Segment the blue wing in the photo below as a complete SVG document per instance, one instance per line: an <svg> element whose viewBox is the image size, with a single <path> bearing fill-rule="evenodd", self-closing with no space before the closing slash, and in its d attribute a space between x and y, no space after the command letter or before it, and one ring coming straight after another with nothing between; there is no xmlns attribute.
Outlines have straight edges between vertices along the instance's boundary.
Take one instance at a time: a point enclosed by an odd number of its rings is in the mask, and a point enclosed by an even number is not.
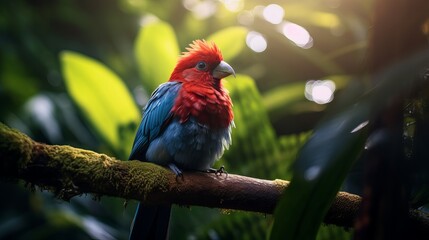
<svg viewBox="0 0 429 240"><path fill-rule="evenodd" d="M181 83L177 82L166 82L158 87L153 93L149 101L143 111L143 118L137 131L132 150L129 159L146 160L145 155L151 141L160 135L168 123L172 116L171 110L174 104L176 98L181 87Z"/></svg>
<svg viewBox="0 0 429 240"><path fill-rule="evenodd" d="M143 112L143 118L137 131L132 150L129 159L133 159L146 161L146 152L152 140L158 137L163 131L172 117L171 111L178 93L181 87L181 83L175 82L168 82L159 86L153 93ZM139 203L133 222L129 238L130 240L139 239L149 239L164 240L168 236L168 232L171 206L145 206L141 203Z"/></svg>

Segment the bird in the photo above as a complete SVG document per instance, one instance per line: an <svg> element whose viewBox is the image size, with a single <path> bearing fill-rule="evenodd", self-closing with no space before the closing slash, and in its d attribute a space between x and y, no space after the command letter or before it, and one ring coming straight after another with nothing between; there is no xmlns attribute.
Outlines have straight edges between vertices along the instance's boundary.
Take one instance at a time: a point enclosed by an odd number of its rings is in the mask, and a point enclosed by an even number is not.
<svg viewBox="0 0 429 240"><path fill-rule="evenodd" d="M236 76L233 68L223 60L222 53L215 43L202 40L194 40L180 56L170 76L169 80L155 89L143 110L143 117L137 130L129 160L138 160L157 164L169 168L177 176L183 176L183 171L200 171L219 172L223 169L216 170L211 167L222 156L224 152L231 144L231 131L234 126L232 104L229 94L222 84L222 79L231 75ZM139 202L131 227L129 239L168 239L168 233L171 210L171 205L164 205L148 206Z"/></svg>

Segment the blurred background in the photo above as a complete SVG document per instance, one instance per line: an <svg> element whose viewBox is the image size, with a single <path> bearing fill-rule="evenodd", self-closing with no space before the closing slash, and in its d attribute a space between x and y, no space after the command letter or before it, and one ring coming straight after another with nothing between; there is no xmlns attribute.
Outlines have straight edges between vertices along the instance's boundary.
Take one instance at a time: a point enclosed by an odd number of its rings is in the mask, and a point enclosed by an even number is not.
<svg viewBox="0 0 429 240"><path fill-rule="evenodd" d="M363 71L374 1L328 0L315 1L305 0L271 1L259 0L152 0L32 1L17 0L0 2L0 121L27 134L35 140L50 144L64 144L105 153L126 160L141 116L141 109L156 86L167 80L178 56L192 40L205 38L217 42L226 60L238 74L237 78L227 78L225 83L233 98L236 127L233 132L233 145L218 164L225 165L228 172L268 179L290 179L289 167L319 121L326 116L326 108L335 103L345 89L353 85L353 95L361 94L363 82L355 80ZM0 188L2 192L0 218L0 239L126 239L136 203L132 201L124 208L125 199L102 197L100 201L94 201L91 195L75 197L69 203L58 200L51 194L36 189L31 191L21 183L1 183ZM171 234L176 239L264 239L273 217L260 214L194 207L174 207ZM351 233L341 228L323 226L318 239L348 239Z"/></svg>

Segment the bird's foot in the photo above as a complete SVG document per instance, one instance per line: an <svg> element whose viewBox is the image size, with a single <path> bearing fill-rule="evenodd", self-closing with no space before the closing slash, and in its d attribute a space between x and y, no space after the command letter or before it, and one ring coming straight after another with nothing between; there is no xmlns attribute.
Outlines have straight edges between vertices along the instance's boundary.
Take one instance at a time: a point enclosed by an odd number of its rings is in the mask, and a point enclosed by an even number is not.
<svg viewBox="0 0 429 240"><path fill-rule="evenodd" d="M210 168L206 170L209 173L213 173L217 176L222 176L220 175L225 174L227 178L228 174L228 172L226 171L224 166L222 166L218 169Z"/></svg>
<svg viewBox="0 0 429 240"><path fill-rule="evenodd" d="M176 181L177 181L179 177L183 180L182 181L184 180L183 174L181 170L173 163L169 163L171 164L168 164L168 166L172 172L176 175Z"/></svg>

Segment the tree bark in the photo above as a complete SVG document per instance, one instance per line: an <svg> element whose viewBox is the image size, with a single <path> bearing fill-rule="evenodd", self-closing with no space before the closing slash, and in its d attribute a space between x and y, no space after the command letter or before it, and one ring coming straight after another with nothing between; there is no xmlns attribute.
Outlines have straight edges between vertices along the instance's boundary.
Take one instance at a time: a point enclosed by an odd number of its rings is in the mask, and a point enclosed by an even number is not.
<svg viewBox="0 0 429 240"><path fill-rule="evenodd" d="M166 168L153 164L134 160L130 161L121 161L107 155L68 146L48 145L36 142L25 135L0 123L0 180L23 180L27 183L55 193L57 197L66 201L75 196L86 193L94 194L98 196L107 195L127 199L134 199L150 204L167 204L194 205L217 208L240 210L270 214L274 211L277 201L289 182L282 180L266 180L226 173L220 174L196 172L184 172L183 177L178 177ZM325 218L325 223L344 227L351 228L358 211L361 201L359 196L343 192L339 192ZM410 215L424 232L429 233L429 220L417 211L410 211Z"/></svg>

